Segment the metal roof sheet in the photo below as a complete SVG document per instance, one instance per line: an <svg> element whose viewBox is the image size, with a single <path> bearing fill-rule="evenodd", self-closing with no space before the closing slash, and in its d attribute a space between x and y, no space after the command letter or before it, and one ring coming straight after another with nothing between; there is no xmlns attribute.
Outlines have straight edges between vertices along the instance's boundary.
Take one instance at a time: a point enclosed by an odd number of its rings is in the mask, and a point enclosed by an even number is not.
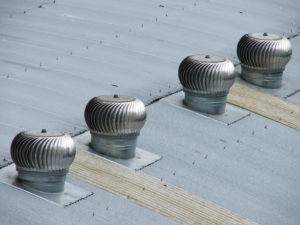
<svg viewBox="0 0 300 225"><path fill-rule="evenodd" d="M86 103L91 97L102 94L113 93L132 95L142 99L147 104L181 89L177 75L178 65L185 56L198 53L223 55L238 63L235 52L237 42L244 33L262 31L280 33L292 38L293 55L284 75L285 82L282 88L272 93L299 102L300 79L299 74L300 40L298 36L300 31L299 0L240 1L236 0L225 1L214 0L200 1L184 0L163 1L131 0L94 1L66 0L47 1L38 0L2 0L0 4L0 149L1 165L9 162L9 146L14 135L21 130L47 128L76 135L87 129L83 119L83 111ZM178 107L164 99L148 107L149 114L147 123L140 136L139 147L163 156L162 160L144 169L144 171L203 197L262 224L300 224L299 209L300 202L299 189L299 132L253 113L248 117L228 126L220 122ZM5 206L0 209L1 224L117 224L150 224L177 224L171 220L109 193L69 177L69 181L96 194L91 197L64 209L4 185L0 184L0 200Z"/></svg>

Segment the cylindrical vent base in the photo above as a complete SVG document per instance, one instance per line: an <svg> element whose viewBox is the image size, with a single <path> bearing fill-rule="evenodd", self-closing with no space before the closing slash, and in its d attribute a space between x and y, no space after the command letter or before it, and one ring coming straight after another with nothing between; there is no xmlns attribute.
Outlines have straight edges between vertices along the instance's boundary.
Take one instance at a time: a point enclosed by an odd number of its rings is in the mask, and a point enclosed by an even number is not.
<svg viewBox="0 0 300 225"><path fill-rule="evenodd" d="M243 79L253 84L261 87L275 89L281 87L282 83L282 79L283 71L269 72L264 71L262 70L250 68L250 67L242 65L241 67L242 69L241 74Z"/></svg>
<svg viewBox="0 0 300 225"><path fill-rule="evenodd" d="M91 147L96 151L100 153L114 158L127 159L135 157L135 153L138 134L127 135L121 136L116 136L102 135L94 133L91 132Z"/></svg>
<svg viewBox="0 0 300 225"><path fill-rule="evenodd" d="M223 96L211 97L204 96L206 97L200 96L198 96L194 94L188 93L190 92L185 92L185 95L184 104L196 110L201 112L215 115L219 115L224 113L225 111L227 95Z"/></svg>
<svg viewBox="0 0 300 225"><path fill-rule="evenodd" d="M18 170L18 178L22 183L24 186L40 191L50 193L56 193L63 192L64 190L64 186L66 178L67 170L54 171L50 172L36 172L30 171Z"/></svg>

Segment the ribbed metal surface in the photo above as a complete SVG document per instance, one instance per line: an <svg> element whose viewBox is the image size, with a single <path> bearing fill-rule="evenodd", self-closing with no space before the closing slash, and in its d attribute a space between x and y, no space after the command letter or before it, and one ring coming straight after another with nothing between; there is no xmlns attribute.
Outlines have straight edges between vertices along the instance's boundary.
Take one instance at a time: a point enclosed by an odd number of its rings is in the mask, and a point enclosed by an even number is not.
<svg viewBox="0 0 300 225"><path fill-rule="evenodd" d="M139 133L144 124L146 120L146 111L145 106L143 102L136 98L126 96L112 95L106 95L95 97L89 101L86 107L85 112L85 119L88 126L93 133L98 133L104 135L123 135Z"/></svg>
<svg viewBox="0 0 300 225"><path fill-rule="evenodd" d="M70 165L74 160L76 151L74 142L68 134L64 134L57 132L49 131L51 132L44 131L27 131L19 133L13 140L11 146L11 156L18 170L30 171L37 172L48 172L68 169Z"/></svg>
<svg viewBox="0 0 300 225"><path fill-rule="evenodd" d="M286 38L282 36L276 34L262 33L251 33L243 36L240 40L237 47L237 53L238 57L242 64L251 67L253 67L271 72L283 71L286 65L289 61L291 57L292 53L292 47L290 41Z"/></svg>
<svg viewBox="0 0 300 225"><path fill-rule="evenodd" d="M233 63L229 60L222 57L217 56L201 55L193 55L185 58L180 64L178 73L180 81L184 88L184 90L190 92L201 95L215 96L222 95L226 95L234 82L235 76L234 71L234 67Z"/></svg>

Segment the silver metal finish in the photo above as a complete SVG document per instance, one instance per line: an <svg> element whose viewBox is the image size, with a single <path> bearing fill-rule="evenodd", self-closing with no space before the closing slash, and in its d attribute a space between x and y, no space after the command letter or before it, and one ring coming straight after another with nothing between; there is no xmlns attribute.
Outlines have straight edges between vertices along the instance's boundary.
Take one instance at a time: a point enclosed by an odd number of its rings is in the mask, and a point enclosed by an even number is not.
<svg viewBox="0 0 300 225"><path fill-rule="evenodd" d="M180 64L178 73L179 75L179 79L183 87L185 94L184 104L194 109L205 113L214 114L222 114L225 112L226 98L230 88L233 84L235 79L234 66L230 60L218 56L202 55L194 55L186 57Z"/></svg>
<svg viewBox="0 0 300 225"><path fill-rule="evenodd" d="M117 158L108 156L103 154L102 157L106 158L106 159L117 163L127 167L134 170L140 170L148 166L153 164L158 161L162 158L161 156L145 150L141 148L137 147L136 147L135 151L135 155L133 158L127 159ZM75 137L74 136L74 140L78 149L84 150L92 153L95 154L95 151L91 148L90 144L91 136L90 132L86 132L82 134Z"/></svg>
<svg viewBox="0 0 300 225"><path fill-rule="evenodd" d="M94 150L102 154L117 158L127 159L135 156L135 151L137 138L141 129L144 125L146 120L146 110L143 102L136 98L125 96L121 96L114 94L116 95L106 95L95 97L88 102L85 111L85 119L91 133L91 145Z"/></svg>
<svg viewBox="0 0 300 225"><path fill-rule="evenodd" d="M64 134L54 131L48 131L44 129L43 130L25 131L18 134L13 140L11 146L11 156L14 163L16 164L16 168L18 172L18 177L25 186L45 192L62 192L64 189L64 185L68 169L75 157L76 150L74 142L68 134Z"/></svg>
<svg viewBox="0 0 300 225"><path fill-rule="evenodd" d="M286 38L280 35L267 33L251 33L243 36L240 40L237 47L237 54L239 59L241 63L242 71L242 78L251 83L262 87L269 88L279 88L281 85L283 72L292 55L292 47L290 41Z"/></svg>
<svg viewBox="0 0 300 225"><path fill-rule="evenodd" d="M15 165L10 165L0 170L0 182L4 183L20 190L23 191L27 192L38 197L52 202L61 206L66 207L82 199L84 199L94 194L93 193L93 192L88 191L78 187L68 182L65 182L65 187L63 192L53 193L49 193L41 191L38 190L28 186L25 186L24 183L19 181L17 172L16 171Z"/></svg>

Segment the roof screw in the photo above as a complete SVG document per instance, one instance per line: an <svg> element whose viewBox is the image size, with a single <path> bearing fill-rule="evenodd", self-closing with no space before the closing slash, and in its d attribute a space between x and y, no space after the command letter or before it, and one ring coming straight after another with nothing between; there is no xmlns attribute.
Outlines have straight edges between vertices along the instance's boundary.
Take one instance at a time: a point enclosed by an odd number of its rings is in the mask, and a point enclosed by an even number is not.
<svg viewBox="0 0 300 225"><path fill-rule="evenodd" d="M252 131L252 135L256 134L254 133L256 132Z"/></svg>
<svg viewBox="0 0 300 225"><path fill-rule="evenodd" d="M266 125L263 127L266 129L269 127Z"/></svg>
<svg viewBox="0 0 300 225"><path fill-rule="evenodd" d="M89 48L87 44L86 49L88 49Z"/></svg>

